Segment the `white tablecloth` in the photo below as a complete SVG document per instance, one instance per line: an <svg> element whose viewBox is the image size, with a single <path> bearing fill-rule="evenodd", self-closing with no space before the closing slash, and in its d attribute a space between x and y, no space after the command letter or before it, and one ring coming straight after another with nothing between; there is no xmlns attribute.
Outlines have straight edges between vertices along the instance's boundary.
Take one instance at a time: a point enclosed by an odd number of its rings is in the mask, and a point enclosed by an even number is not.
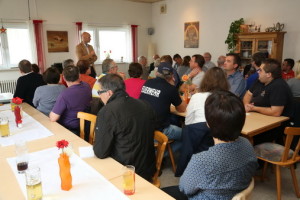
<svg viewBox="0 0 300 200"><path fill-rule="evenodd" d="M10 136L6 137L0 137L0 145L3 146L7 146L15 144L15 141L18 140L22 139L26 141L30 141L43 138L48 137L53 135L53 133L51 132L37 121L30 116L25 112L23 112L22 124L22 128L19 128L16 126L14 113L10 110L0 111L0 115L4 115L8 117L9 122Z"/></svg>
<svg viewBox="0 0 300 200"><path fill-rule="evenodd" d="M55 148L46 149L38 152L30 153L29 166L39 166L41 170L41 174L43 193L43 199L48 200L60 199L67 200L74 200L78 199L80 200L84 199L95 200L103 199L108 200L116 200L129 199L125 195L114 186L100 174L96 170L91 167L75 154L70 157L72 180L73 179L72 183L73 185L72 189L68 191L61 190L60 183L59 168L58 161L59 153L62 151ZM18 174L16 166L15 158L8 158L7 160L14 173L23 192L24 196L26 196L26 191L25 174Z"/></svg>

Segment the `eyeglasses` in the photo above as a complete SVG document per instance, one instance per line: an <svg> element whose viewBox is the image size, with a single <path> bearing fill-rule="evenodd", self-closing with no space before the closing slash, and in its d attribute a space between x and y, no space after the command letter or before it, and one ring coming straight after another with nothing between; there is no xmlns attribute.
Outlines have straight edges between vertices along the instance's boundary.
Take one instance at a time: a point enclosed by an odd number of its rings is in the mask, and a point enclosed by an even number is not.
<svg viewBox="0 0 300 200"><path fill-rule="evenodd" d="M107 92L109 90L99 90L97 91L98 95L102 95L100 94Z"/></svg>

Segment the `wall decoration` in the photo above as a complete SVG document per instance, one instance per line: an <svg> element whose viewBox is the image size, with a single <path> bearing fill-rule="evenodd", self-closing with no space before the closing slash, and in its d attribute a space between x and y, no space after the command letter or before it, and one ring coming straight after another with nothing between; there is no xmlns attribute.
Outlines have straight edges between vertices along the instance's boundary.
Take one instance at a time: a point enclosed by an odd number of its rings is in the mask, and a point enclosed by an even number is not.
<svg viewBox="0 0 300 200"><path fill-rule="evenodd" d="M195 22L188 22L184 23L184 48L198 48L199 46L199 21Z"/></svg>
<svg viewBox="0 0 300 200"><path fill-rule="evenodd" d="M166 4L161 4L160 7L160 14L166 14L167 12L167 8Z"/></svg>
<svg viewBox="0 0 300 200"><path fill-rule="evenodd" d="M68 41L68 32L66 31L47 31L47 38L48 48L48 52L69 52Z"/></svg>

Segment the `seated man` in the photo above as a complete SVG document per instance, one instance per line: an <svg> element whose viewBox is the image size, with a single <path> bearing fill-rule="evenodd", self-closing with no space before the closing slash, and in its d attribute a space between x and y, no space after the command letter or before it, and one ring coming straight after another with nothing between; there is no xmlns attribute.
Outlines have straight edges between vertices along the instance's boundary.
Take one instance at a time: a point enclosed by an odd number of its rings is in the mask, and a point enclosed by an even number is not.
<svg viewBox="0 0 300 200"><path fill-rule="evenodd" d="M233 196L248 187L255 172L258 166L256 156L253 147L247 139L239 136L244 125L246 115L242 101L236 96L230 92L221 90L213 93L208 97L205 103L205 115L207 123L211 130L211 134L215 144L207 150L193 155L179 182L180 194L177 186L170 187L163 190L170 194L178 200L183 199L214 199L231 200Z"/></svg>
<svg viewBox="0 0 300 200"><path fill-rule="evenodd" d="M43 78L40 74L34 73L33 72L31 63L27 60L23 60L21 61L20 61L18 66L21 74L22 74L22 76L18 78L16 88L14 95L14 97L18 97L24 100L24 101L32 106L34 106L32 101L33 101L34 94L37 87L44 85L45 85Z"/></svg>
<svg viewBox="0 0 300 200"><path fill-rule="evenodd" d="M174 85L175 83L173 77L173 69L171 63L163 62L159 64L157 73L156 74L156 78L148 80L144 85L141 92L140 99L144 100L150 103L150 104L156 112L157 118L158 118L155 124L155 128L163 132L169 139L173 139L181 142L181 135L182 129L174 125L170 125L170 107L172 103L175 107L178 112L184 112L186 108L186 102L182 101L180 97L177 89ZM179 142L176 142L177 144L174 143L173 147L174 151L178 150L180 146Z"/></svg>
<svg viewBox="0 0 300 200"><path fill-rule="evenodd" d="M230 87L230 91L235 94L239 97L241 98L243 97L246 90L246 83L243 77L243 76L238 70L241 64L241 59L238 54L230 53L226 55L226 57L224 65L224 69L227 75L227 79L229 83Z"/></svg>
<svg viewBox="0 0 300 200"><path fill-rule="evenodd" d="M295 63L293 59L289 58L286 58L282 64L282 78L287 81L288 80L295 77L294 70L293 72L294 63Z"/></svg>
<svg viewBox="0 0 300 200"><path fill-rule="evenodd" d="M62 125L77 135L79 135L79 120L77 117L77 113L81 111L87 112L89 109L90 103L92 99L91 94L91 90L90 86L86 83L80 81L79 76L79 68L74 66L69 66L63 69L63 76L66 81L68 88L61 92L57 99L55 104L52 110L49 115L51 121L54 122L58 121Z"/></svg>
<svg viewBox="0 0 300 200"><path fill-rule="evenodd" d="M271 59L266 59L262 64L260 68L259 75L258 79L253 85L246 93L243 100L245 108L247 112L252 111L267 115L274 116L285 116L290 117L292 112L292 94L289 87L285 81L281 77L281 69L280 64L277 60ZM282 131L277 131L277 134L270 134L270 136L266 136L267 141L271 141L277 138L277 135ZM254 143L256 141L255 138L262 137L264 136L261 134L254 137ZM264 140L260 142L266 142Z"/></svg>
<svg viewBox="0 0 300 200"><path fill-rule="evenodd" d="M100 98L105 105L98 113L95 131L95 135L94 152L97 157L101 158L111 157L124 165L131 165L135 166L136 172L138 174L150 182L155 171L154 133L155 115L153 110L150 105L140 100L129 97L125 90L125 86L124 82L120 76L115 74L109 74L102 77L98 82L100 89L98 92Z"/></svg>
<svg viewBox="0 0 300 200"><path fill-rule="evenodd" d="M88 61L84 60L79 60L77 63L77 67L79 68L80 74L80 80L89 84L92 90L94 84L96 81L96 79L88 75L91 74L91 69Z"/></svg>

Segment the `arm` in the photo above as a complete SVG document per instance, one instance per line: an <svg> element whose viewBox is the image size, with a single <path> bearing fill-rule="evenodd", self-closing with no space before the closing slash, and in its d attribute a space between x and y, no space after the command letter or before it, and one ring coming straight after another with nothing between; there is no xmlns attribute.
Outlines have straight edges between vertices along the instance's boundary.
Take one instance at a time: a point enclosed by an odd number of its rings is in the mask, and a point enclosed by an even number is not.
<svg viewBox="0 0 300 200"><path fill-rule="evenodd" d="M187 105L183 100L180 105L176 106L175 107L178 112L185 112L186 110Z"/></svg>
<svg viewBox="0 0 300 200"><path fill-rule="evenodd" d="M50 120L51 122L55 122L59 120L60 117L61 116L51 111L49 115Z"/></svg>
<svg viewBox="0 0 300 200"><path fill-rule="evenodd" d="M230 91L235 94L239 97L241 98L244 95L246 87L246 83L244 79L242 78L241 78L237 80L232 84L230 86Z"/></svg>
<svg viewBox="0 0 300 200"><path fill-rule="evenodd" d="M244 105L249 104L250 104L252 97L253 94L248 90L244 96L243 101Z"/></svg>
<svg viewBox="0 0 300 200"><path fill-rule="evenodd" d="M97 55L96 57L94 50L92 49L89 54L86 54L83 48L86 48L81 46L83 45L79 44L81 45L77 45L76 48L76 54L78 58L78 60L87 60L90 64L94 63L97 59Z"/></svg>
<svg viewBox="0 0 300 200"><path fill-rule="evenodd" d="M21 78L23 77L20 77L17 81L17 83L14 95L13 97L18 97L24 99L25 95L25 89L21 86L25 84L26 83L20 83L22 82Z"/></svg>
<svg viewBox="0 0 300 200"><path fill-rule="evenodd" d="M40 98L39 94L40 92L38 88L35 90L33 101L33 105L36 107L38 107L39 102Z"/></svg>
<svg viewBox="0 0 300 200"><path fill-rule="evenodd" d="M266 107L262 107L252 106L249 111L253 111L263 114L267 115L272 116L278 117L281 116L282 112L283 112L284 106L276 106Z"/></svg>

